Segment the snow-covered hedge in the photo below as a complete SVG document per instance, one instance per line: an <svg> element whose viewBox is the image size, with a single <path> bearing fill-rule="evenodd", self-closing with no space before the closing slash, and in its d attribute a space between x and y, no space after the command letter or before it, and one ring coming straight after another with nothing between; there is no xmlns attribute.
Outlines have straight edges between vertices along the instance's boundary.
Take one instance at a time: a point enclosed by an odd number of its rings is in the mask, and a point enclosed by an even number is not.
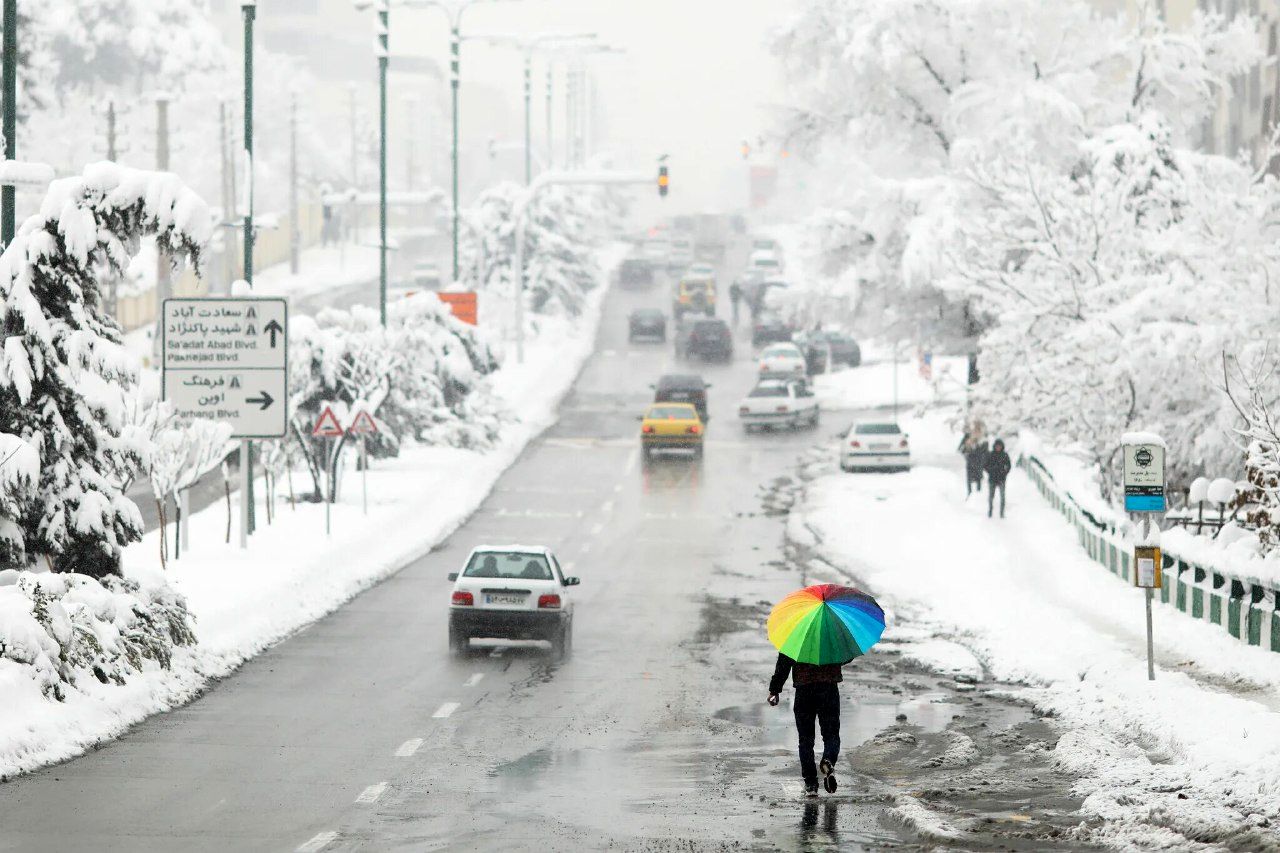
<svg viewBox="0 0 1280 853"><path fill-rule="evenodd" d="M377 311L359 306L349 311L327 309L314 318L296 317L290 323L290 440L299 448L313 476L316 497L323 493L325 441L311 438L311 429L325 405L333 405L341 412L362 408L376 418L380 430L370 448L381 455L394 455L406 439L437 446L483 447L495 440L504 417L484 386L484 378L498 368L498 359L476 329L455 319L444 304L426 294L390 304L387 327L381 327Z"/></svg>
<svg viewBox="0 0 1280 853"><path fill-rule="evenodd" d="M24 667L46 697L60 702L86 678L106 684L123 684L133 674L154 667L169 668L175 647L195 644L192 621L184 600L160 579L146 584L112 575L101 579L70 573L37 573L0 570L0 668L15 666Z"/></svg>

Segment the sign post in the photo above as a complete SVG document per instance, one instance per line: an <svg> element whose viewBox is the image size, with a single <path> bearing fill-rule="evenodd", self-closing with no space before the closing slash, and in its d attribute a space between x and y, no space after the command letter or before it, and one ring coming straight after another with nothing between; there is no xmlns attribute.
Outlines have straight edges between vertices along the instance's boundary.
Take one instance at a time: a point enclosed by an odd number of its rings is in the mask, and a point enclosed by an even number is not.
<svg viewBox="0 0 1280 853"><path fill-rule="evenodd" d="M233 437L241 439L241 548L246 547L250 526L250 464L253 438L279 439L286 434L288 419L288 306L284 298L175 298L163 300L161 335L162 369L162 399L171 403L178 419L203 418L231 423Z"/></svg>
<svg viewBox="0 0 1280 853"><path fill-rule="evenodd" d="M1128 433L1122 437L1124 498L1126 512L1142 515L1142 528L1139 541L1135 547L1133 565L1133 584L1144 590L1148 669L1148 680L1155 680L1152 605L1154 589L1162 587L1162 554L1158 545L1159 531L1151 532L1151 514L1164 513L1167 508L1165 491L1166 481L1165 466L1166 444L1158 435L1143 433Z"/></svg>
<svg viewBox="0 0 1280 853"><path fill-rule="evenodd" d="M367 436L378 432L377 424L367 411L360 410L355 417L352 424L348 429L348 433L360 436L362 484L362 499L363 513L367 516L367 473L368 469Z"/></svg>
<svg viewBox="0 0 1280 853"><path fill-rule="evenodd" d="M312 430L312 437L321 437L330 439L326 463L328 474L328 480L326 484L325 507L325 529L327 537L331 532L331 509L335 487L334 480L336 473L337 462L336 458L337 452L336 440L344 436L344 431L337 417L330 406L326 405L322 410Z"/></svg>

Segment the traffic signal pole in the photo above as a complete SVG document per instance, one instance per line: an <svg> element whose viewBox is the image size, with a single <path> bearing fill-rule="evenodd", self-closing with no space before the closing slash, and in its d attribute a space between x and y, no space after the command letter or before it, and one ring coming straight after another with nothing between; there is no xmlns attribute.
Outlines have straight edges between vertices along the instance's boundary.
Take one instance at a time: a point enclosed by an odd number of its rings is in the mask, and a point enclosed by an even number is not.
<svg viewBox="0 0 1280 853"><path fill-rule="evenodd" d="M605 172L544 172L531 182L523 194L515 203L512 214L515 221L513 278L514 294L513 320L515 328L517 363L524 363L524 311L525 245L529 210L541 191L549 187L573 185L594 187L652 185L655 178L647 173ZM660 170L658 182L660 196L666 196L669 183L667 168L664 164Z"/></svg>
<svg viewBox="0 0 1280 853"><path fill-rule="evenodd" d="M254 188L253 139L253 52L256 0L241 0L244 23L244 125L243 134L246 165L246 207L243 226L243 279L252 287L253 273L254 229L253 224ZM241 441L241 528L240 543L242 548L247 547L247 536L253 533L255 526L253 484L253 441L246 439Z"/></svg>

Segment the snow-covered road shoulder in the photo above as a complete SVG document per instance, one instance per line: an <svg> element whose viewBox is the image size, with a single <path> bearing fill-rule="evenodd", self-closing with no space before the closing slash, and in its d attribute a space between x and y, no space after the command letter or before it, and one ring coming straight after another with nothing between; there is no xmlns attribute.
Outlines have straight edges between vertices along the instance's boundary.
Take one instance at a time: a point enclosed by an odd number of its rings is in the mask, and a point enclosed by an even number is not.
<svg viewBox="0 0 1280 853"><path fill-rule="evenodd" d="M1178 614L1157 613L1157 681L1147 682L1142 594L1095 565L1080 549L1072 530L1040 497L1021 471L1011 476L1009 519L987 519L986 494L966 499L962 471L928 462L903 475L832 475L816 478L790 519L788 533L872 590L891 617L886 642L918 640L920 632L959 642L973 651L990 679L1032 685L1038 706L1065 727L1054 756L1063 768L1082 775L1076 791L1086 797L1083 817L1106 817L1105 829L1085 831L1090 840L1125 846L1190 846L1190 840L1254 849L1280 844L1280 659ZM913 435L937 432L937 424L908 424ZM944 448L952 437L934 436L931 444Z"/></svg>

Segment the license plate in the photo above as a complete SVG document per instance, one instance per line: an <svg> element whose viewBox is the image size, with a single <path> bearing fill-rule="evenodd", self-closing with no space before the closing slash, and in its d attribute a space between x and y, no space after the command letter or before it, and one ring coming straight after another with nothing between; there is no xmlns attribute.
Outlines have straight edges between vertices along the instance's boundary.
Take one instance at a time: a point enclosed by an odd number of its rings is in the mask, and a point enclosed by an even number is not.
<svg viewBox="0 0 1280 853"><path fill-rule="evenodd" d="M525 601L525 595L507 594L487 594L485 597L485 603L491 605L523 605Z"/></svg>

